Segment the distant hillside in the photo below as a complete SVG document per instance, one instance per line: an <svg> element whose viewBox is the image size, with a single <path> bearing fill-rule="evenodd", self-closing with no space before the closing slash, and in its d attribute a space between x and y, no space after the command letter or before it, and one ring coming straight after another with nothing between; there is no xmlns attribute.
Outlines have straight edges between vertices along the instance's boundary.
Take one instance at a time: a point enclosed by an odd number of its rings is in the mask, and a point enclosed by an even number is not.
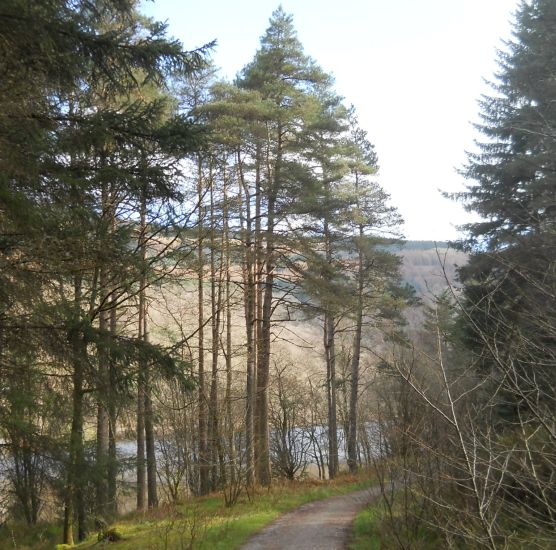
<svg viewBox="0 0 556 550"><path fill-rule="evenodd" d="M434 250L436 247L445 249L448 248L448 241L441 241L419 240L409 240L411 241L406 241L402 248L405 250Z"/></svg>
<svg viewBox="0 0 556 550"><path fill-rule="evenodd" d="M409 241L396 252L403 257L402 275L405 281L412 285L420 296L429 298L445 289L450 284L457 284L456 269L467 262L467 254L448 247L448 243L444 242L424 241Z"/></svg>

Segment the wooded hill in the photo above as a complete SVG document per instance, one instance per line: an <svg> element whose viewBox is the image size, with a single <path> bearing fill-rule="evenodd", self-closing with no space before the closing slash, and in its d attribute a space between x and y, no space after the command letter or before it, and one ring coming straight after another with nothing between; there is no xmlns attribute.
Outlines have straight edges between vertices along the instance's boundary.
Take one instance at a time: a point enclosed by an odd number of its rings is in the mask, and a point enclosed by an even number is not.
<svg viewBox="0 0 556 550"><path fill-rule="evenodd" d="M442 242L437 243L430 241L406 241L398 253L403 258L401 269L403 280L414 288L420 297L432 299L451 285L457 286L457 268L462 267L467 263L468 255Z"/></svg>

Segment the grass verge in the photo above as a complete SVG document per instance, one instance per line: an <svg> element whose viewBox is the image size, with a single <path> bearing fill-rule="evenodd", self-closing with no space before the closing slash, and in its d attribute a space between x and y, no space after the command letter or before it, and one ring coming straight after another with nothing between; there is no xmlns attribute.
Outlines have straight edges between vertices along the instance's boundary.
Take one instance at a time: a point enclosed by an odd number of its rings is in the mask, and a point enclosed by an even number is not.
<svg viewBox="0 0 556 550"><path fill-rule="evenodd" d="M402 492L397 490L388 510L380 496L358 514L354 521L351 539L348 546L349 550L380 550L386 548L411 548L415 550L429 550L446 548L444 544L438 539L437 534L427 528L421 517L414 502L409 510L404 510Z"/></svg>
<svg viewBox="0 0 556 550"><path fill-rule="evenodd" d="M226 507L223 498L219 495L191 499L179 505L162 507L157 510L141 514L134 513L122 518L110 526L111 532L117 540L111 541L107 539L99 542L98 533L91 534L87 540L75 547L81 549L107 546L119 550L135 550L139 548L149 550L177 549L182 550L235 550L251 536L279 516L305 503L349 492L372 485L373 481L369 475L358 477L342 475L332 482L313 480L290 482L277 482L269 489L259 489L250 500L243 496L234 507ZM44 550L53 548L60 541L58 528L45 527L41 540L30 532L13 532L13 541L0 542L0 550L16 547L22 549ZM53 540L53 535L57 535L57 540Z"/></svg>
<svg viewBox="0 0 556 550"><path fill-rule="evenodd" d="M352 477L342 476L333 482L321 482L310 480L304 482L276 483L268 490L259 490L251 500L244 498L233 507L227 509L221 496L214 496L192 500L180 506L171 507L143 516L135 516L114 525L124 539L110 545L121 550L143 548L151 550L159 550L172 548L198 550L232 550L237 548L251 536L280 515L308 502L350 492L370 484L369 480L362 481ZM95 544L96 539L84 543L78 548L89 548Z"/></svg>
<svg viewBox="0 0 556 550"><path fill-rule="evenodd" d="M349 550L380 550L385 547L382 543L382 537L379 529L382 513L381 503L373 502L372 504L360 512L356 517L353 524L352 538L349 545Z"/></svg>

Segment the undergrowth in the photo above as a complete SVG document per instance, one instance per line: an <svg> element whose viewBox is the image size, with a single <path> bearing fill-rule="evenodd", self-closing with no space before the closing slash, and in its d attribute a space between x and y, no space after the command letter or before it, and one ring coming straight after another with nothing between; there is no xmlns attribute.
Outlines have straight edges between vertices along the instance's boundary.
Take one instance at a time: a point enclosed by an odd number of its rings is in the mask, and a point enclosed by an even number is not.
<svg viewBox="0 0 556 550"><path fill-rule="evenodd" d="M276 481L270 489L258 488L251 497L242 496L234 506L228 508L222 495L216 494L200 498L192 498L178 505L165 505L156 510L143 513L134 512L113 523L110 528L116 540L102 539L102 533L91 533L87 540L74 547L81 549L107 546L119 550L135 550L139 548L149 550L232 550L237 548L251 536L280 515L305 503L347 493L373 484L369 475L357 476L342 475L333 481L306 480L293 482ZM15 548L26 550L51 550L61 539L61 529L54 525L33 528L11 527L7 526L0 527L0 550Z"/></svg>

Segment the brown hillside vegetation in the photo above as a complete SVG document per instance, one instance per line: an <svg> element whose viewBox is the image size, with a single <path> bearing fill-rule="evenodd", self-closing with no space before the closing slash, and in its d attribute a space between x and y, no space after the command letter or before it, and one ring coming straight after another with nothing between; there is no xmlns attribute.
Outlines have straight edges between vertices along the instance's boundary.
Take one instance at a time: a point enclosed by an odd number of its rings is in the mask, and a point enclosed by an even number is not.
<svg viewBox="0 0 556 550"><path fill-rule="evenodd" d="M437 249L432 242L430 248L418 249L407 247L400 252L403 257L403 263L401 272L405 281L414 287L420 297L430 298L443 290L449 285L457 282L457 268L467 263L467 255L460 251L455 250L444 245L439 245Z"/></svg>

